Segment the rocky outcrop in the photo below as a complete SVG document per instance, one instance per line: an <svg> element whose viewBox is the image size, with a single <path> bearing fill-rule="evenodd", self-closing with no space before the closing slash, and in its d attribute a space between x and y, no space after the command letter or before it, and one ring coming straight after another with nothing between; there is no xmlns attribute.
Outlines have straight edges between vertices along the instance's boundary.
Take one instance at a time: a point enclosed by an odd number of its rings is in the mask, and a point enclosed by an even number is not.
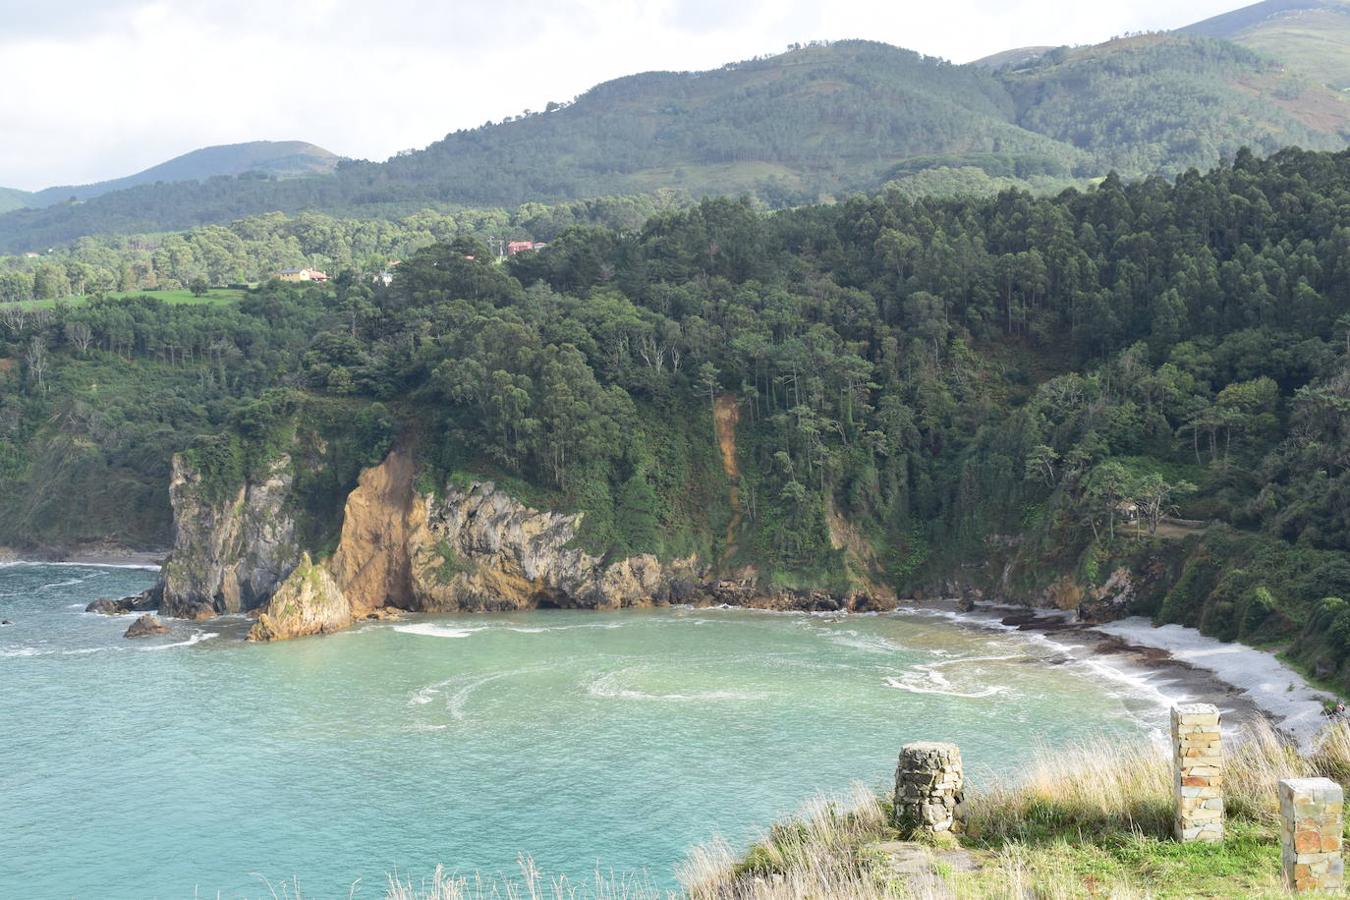
<svg viewBox="0 0 1350 900"><path fill-rule="evenodd" d="M115 600L108 598L99 598L85 606L85 612L111 616L121 615L131 611L131 605L128 597L121 600Z"/></svg>
<svg viewBox="0 0 1350 900"><path fill-rule="evenodd" d="M687 595L689 586L699 581L701 574L693 557L664 564L649 554L607 562L574 546L582 515L535 510L524 505L487 480L449 490L444 498L422 497L416 501L425 507L425 515L415 517L416 527L410 531L410 592L413 608L429 611L525 609L540 606L608 609L645 605Z"/></svg>
<svg viewBox="0 0 1350 900"><path fill-rule="evenodd" d="M275 592L247 636L250 641L273 641L338 631L350 625L353 617L350 603L329 571L322 566L314 564L306 552L297 566Z"/></svg>
<svg viewBox="0 0 1350 900"><path fill-rule="evenodd" d="M167 633L171 630L152 614L145 614L136 619L123 635L127 638L138 638L158 635Z"/></svg>
<svg viewBox="0 0 1350 900"><path fill-rule="evenodd" d="M895 596L866 588L842 595L822 590L763 590L750 572L740 579L719 580L694 557L663 562L649 553L615 560L593 555L577 545L582 515L532 509L487 480L454 486L441 495L420 492L415 485L416 468L408 450L395 450L379 465L364 471L346 501L339 544L332 558L317 564L295 547L295 527L286 510L291 481L289 458L277 459L261 482L243 485L228 502L213 505L202 500L201 479L181 457L175 460L171 491L175 512L175 548L164 568L161 609L166 615L202 617L266 606L248 637L261 642L336 631L359 619L385 617L394 609L436 612L516 610L543 607L607 609L670 603L720 604L803 610L867 610L895 608Z"/></svg>
<svg viewBox="0 0 1350 900"><path fill-rule="evenodd" d="M201 476L182 454L173 458L170 496L174 511L175 540L173 550L163 569L161 611L165 615L187 618L202 618L256 608L268 600L279 583L293 570L299 559L294 522L286 507L292 480L290 457L284 455L273 461L261 479L243 485L225 501L211 504L204 496Z"/></svg>
<svg viewBox="0 0 1350 900"><path fill-rule="evenodd" d="M161 592L159 584L147 590L135 595L126 596L118 599L105 598L99 598L87 605L85 611L109 616L126 614L135 611L142 612L157 609L160 603Z"/></svg>
<svg viewBox="0 0 1350 900"><path fill-rule="evenodd" d="M390 451L383 464L364 470L346 502L339 546L328 566L337 584L351 603L353 614L359 617L381 607L417 608L411 589L411 554L430 539L425 530L427 502L414 492L415 467L409 453L403 450Z"/></svg>
<svg viewBox="0 0 1350 900"><path fill-rule="evenodd" d="M1081 621L1092 624L1099 624L1116 620L1126 615L1130 606L1136 598L1137 586L1135 577L1131 570L1123 566L1115 569L1104 585L1090 588L1078 609L1078 615Z"/></svg>

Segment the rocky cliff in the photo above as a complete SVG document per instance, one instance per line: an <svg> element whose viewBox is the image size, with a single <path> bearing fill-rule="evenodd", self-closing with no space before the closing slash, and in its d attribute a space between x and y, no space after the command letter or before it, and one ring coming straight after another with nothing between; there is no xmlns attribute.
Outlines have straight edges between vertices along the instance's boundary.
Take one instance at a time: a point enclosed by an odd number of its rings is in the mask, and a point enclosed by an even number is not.
<svg viewBox="0 0 1350 900"><path fill-rule="evenodd" d="M200 474L183 455L176 455L173 460L169 495L174 511L175 536L173 549L163 568L161 611L167 615L186 618L202 618L256 608L268 600L280 582L296 567L300 555L295 536L295 524L286 507L292 481L290 456L276 458L258 480L241 485L234 495L214 504L205 498Z"/></svg>
<svg viewBox="0 0 1350 900"><path fill-rule="evenodd" d="M296 567L277 589L247 636L250 641L272 641L342 630L352 623L353 616L350 604L327 569L313 563L307 552Z"/></svg>
<svg viewBox="0 0 1350 900"><path fill-rule="evenodd" d="M246 485L228 502L214 506L201 501L200 480L184 461L176 460L172 490L177 530L175 548L164 574L165 614L195 617L264 607L250 639L279 640L336 630L362 618L384 615L389 608L429 612L496 611L551 607L610 609L677 602L722 603L783 609L870 609L894 607L894 596L874 591L839 595L824 591L761 590L750 573L723 581L695 557L663 562L649 553L610 561L575 546L582 515L533 509L486 480L451 487L439 495L415 489L416 465L407 450L395 450L379 465L365 470L345 502L340 543L330 559L316 564L295 546L295 528L286 511L286 493L290 489L289 460L279 459L260 483Z"/></svg>

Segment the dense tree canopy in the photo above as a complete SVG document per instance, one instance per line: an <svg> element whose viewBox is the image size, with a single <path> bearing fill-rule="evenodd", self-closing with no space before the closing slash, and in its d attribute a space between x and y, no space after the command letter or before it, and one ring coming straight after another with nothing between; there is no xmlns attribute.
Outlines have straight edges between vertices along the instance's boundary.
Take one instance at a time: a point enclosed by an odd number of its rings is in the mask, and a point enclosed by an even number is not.
<svg viewBox="0 0 1350 900"><path fill-rule="evenodd" d="M1164 544L1177 512L1199 522L1219 521L1193 556L1161 556L1159 565L1184 565L1157 601L1168 616L1238 633L1280 634L1336 612L1321 598L1350 593L1350 155L1289 151L1262 160L1246 151L1215 171L1128 183L1112 175L1094 188L1041 199L1015 189L984 199L911 199L904 191L764 215L749 200L713 200L656 215L636 231L584 224L563 229L546 249L502 264L470 234L428 245L407 257L390 287L348 277L326 287L266 286L231 307L168 307L152 300L102 301L38 311L4 308L0 374L0 539L80 537L108 503L127 495L150 513L131 537L163 536L163 477L170 452L227 435L237 467L299 415L358 420L366 454L397 429L416 436L425 464L441 477L476 471L507 479L536 500L586 511L584 540L598 552L699 553L726 566L753 564L764 579L828 584L842 572L840 520L863 536L884 575L902 587L922 584L1008 548L1027 589L1066 572L1099 584L1103 567ZM732 401L740 412L736 509L717 458L710 406Z"/></svg>

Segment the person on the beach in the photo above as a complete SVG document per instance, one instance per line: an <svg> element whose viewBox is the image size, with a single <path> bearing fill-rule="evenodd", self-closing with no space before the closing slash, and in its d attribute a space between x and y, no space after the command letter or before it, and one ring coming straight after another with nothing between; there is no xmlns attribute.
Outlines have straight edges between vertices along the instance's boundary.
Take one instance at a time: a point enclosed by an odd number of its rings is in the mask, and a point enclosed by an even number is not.
<svg viewBox="0 0 1350 900"><path fill-rule="evenodd" d="M1338 719L1344 719L1346 715L1346 706L1343 700L1338 699L1333 712L1332 717Z"/></svg>

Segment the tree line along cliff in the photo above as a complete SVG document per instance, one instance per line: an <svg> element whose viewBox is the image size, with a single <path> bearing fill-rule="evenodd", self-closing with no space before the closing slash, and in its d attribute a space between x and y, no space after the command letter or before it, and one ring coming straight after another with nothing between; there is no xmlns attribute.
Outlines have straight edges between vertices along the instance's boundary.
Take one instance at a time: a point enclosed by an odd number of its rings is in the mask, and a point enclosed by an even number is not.
<svg viewBox="0 0 1350 900"><path fill-rule="evenodd" d="M745 201L715 200L657 215L638 229L568 228L545 250L500 265L471 238L436 243L405 260L392 284L267 285L234 304L176 308L145 298L5 314L0 320L0 541L55 544L106 536L140 545L171 540L171 458L191 465L195 495L218 505L283 476L294 529L278 541L327 565L340 551L345 508L361 477L397 446L415 447L417 493L441 498L486 482L530 509L580 515L567 545L605 564L648 555L663 565L692 557L712 572L776 590L956 592L1150 613L1231 637L1294 641L1297 657L1335 676L1350 649L1350 543L1347 408L1350 403L1350 154L1285 151L1264 160L1245 152L1210 173L1102 184L1041 199L1015 189L984 199L913 199L901 191L765 215ZM735 467L725 467L713 410L734 404ZM455 552L441 557L448 579L460 574Z"/></svg>

